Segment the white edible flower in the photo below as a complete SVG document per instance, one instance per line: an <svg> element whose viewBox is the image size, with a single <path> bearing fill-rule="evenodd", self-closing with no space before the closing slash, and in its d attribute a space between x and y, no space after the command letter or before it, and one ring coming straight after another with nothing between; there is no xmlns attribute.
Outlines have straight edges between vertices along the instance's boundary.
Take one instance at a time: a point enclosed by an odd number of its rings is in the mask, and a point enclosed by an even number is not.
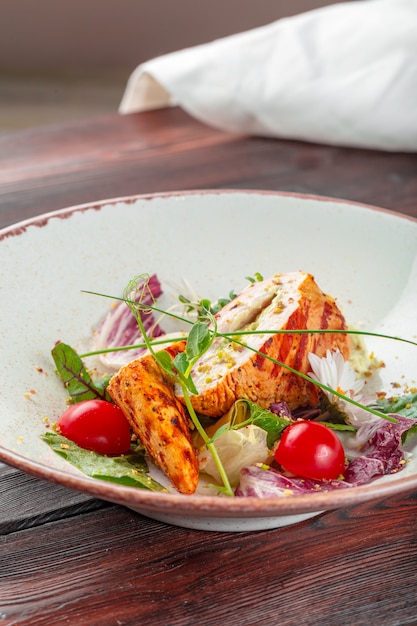
<svg viewBox="0 0 417 626"><path fill-rule="evenodd" d="M364 381L357 378L356 374L348 362L346 362L339 350L333 351L327 350L326 357L319 357L312 353L308 353L309 360L312 370L309 374L311 378L344 395L360 403L362 397L361 392L363 387ZM330 391L324 389L323 391L331 403L337 404L339 408L349 416L353 416L354 405L344 400Z"/></svg>
<svg viewBox="0 0 417 626"><path fill-rule="evenodd" d="M313 372L309 373L310 377L357 402L363 404L363 397L361 393L365 381L358 379L349 362L345 361L340 351L332 351L328 350L325 357L321 358L309 352L309 359ZM357 429L354 435L345 437L344 444L350 459L362 455L361 449L372 437L380 426L385 423L384 419L371 413L364 408L358 407L327 390L323 390L330 402L345 414L347 422Z"/></svg>

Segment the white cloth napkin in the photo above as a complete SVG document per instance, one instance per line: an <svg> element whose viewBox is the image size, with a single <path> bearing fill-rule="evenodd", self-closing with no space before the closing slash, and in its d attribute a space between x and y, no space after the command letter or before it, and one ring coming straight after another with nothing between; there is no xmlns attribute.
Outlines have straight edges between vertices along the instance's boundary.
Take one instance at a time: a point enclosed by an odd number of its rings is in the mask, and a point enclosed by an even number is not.
<svg viewBox="0 0 417 626"><path fill-rule="evenodd" d="M202 122L217 128L240 133L296 139L329 144L399 151L417 151L417 0L358 0L329 6L279 20L268 25L201 45L164 55L139 65L129 78L119 109L122 114L177 105Z"/></svg>

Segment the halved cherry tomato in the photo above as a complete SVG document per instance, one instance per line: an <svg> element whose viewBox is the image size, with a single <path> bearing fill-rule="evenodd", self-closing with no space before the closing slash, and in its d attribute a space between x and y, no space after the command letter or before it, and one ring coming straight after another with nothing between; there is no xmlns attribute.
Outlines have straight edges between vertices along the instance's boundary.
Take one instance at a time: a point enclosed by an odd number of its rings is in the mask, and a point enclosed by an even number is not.
<svg viewBox="0 0 417 626"><path fill-rule="evenodd" d="M319 480L329 480L338 478L345 470L345 456L343 447L338 437L331 429L320 423L308 421L300 421L292 424L284 430L275 453L275 460L286 470L301 477Z"/></svg>
<svg viewBox="0 0 417 626"><path fill-rule="evenodd" d="M77 403L69 407L62 415L57 422L58 430L63 436L85 449L108 455L118 455L128 452L130 448L131 436L129 424L120 408L107 401L96 399Z"/></svg>

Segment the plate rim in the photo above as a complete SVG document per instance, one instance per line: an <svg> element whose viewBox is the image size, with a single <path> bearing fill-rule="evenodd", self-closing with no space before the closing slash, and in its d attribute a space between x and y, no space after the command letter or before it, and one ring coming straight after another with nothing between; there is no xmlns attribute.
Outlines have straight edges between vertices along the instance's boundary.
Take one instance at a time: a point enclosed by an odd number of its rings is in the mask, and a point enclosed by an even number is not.
<svg viewBox="0 0 417 626"><path fill-rule="evenodd" d="M104 206L111 206L119 203L132 204L139 200L152 200L156 198L161 198L200 195L214 195L243 194L297 198L303 200L310 200L322 202L331 202L341 204L350 205L367 210L385 213L395 218L408 220L417 224L417 217L375 205L331 196L298 192L231 188L224 189L218 188L201 188L203 189L181 190L111 197L68 206L36 215L8 225L0 229L0 243L8 237L23 234L29 226L45 227L49 220L55 218L61 218L65 219L75 213L90 210L100 210Z"/></svg>
<svg viewBox="0 0 417 626"><path fill-rule="evenodd" d="M398 481L374 482L358 487L326 492L317 492L288 497L279 497L258 498L251 496L236 498L228 498L211 495L188 495L150 491L91 478L57 469L52 470L43 464L6 449L0 446L0 460L21 471L37 478L85 493L98 498L139 510L171 513L173 517L188 514L195 516L206 516L212 512L222 517L240 517L243 513L246 518L275 516L280 517L303 513L333 510L363 503L372 500L378 500L412 490L417 486L417 475L401 477ZM401 480L400 490L398 484Z"/></svg>

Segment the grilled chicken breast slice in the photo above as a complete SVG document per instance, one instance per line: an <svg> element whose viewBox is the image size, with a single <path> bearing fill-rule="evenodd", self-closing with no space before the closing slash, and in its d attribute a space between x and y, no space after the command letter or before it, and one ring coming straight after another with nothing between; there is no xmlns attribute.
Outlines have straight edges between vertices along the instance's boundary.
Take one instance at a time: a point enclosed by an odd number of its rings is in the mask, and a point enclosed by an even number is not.
<svg viewBox="0 0 417 626"><path fill-rule="evenodd" d="M151 354L139 358L124 366L112 378L108 386L109 394L117 405L121 408L131 427L151 457L171 481L173 485L180 493L191 494L195 492L198 482L198 460L192 443L189 422L184 407L175 396L172 384ZM174 352L185 348L183 344L168 350Z"/></svg>
<svg viewBox="0 0 417 626"><path fill-rule="evenodd" d="M271 334L266 332L260 334L242 335L238 338L245 346L218 336L193 369L192 376L199 395L190 396L196 412L217 418L226 413L237 399L246 398L266 408L273 402L285 400L292 410L299 407L318 405L318 387L265 357L269 356L306 375L310 369L308 358L309 351L323 357L327 350L339 349L346 360L350 355L350 336L343 334ZM249 285L240 295L225 306L216 316L218 331L223 333L247 330L264 330L333 329L342 330L347 328L345 320L334 299L321 291L311 274L300 272L275 274L272 278ZM183 401L181 388L177 385L174 392Z"/></svg>

